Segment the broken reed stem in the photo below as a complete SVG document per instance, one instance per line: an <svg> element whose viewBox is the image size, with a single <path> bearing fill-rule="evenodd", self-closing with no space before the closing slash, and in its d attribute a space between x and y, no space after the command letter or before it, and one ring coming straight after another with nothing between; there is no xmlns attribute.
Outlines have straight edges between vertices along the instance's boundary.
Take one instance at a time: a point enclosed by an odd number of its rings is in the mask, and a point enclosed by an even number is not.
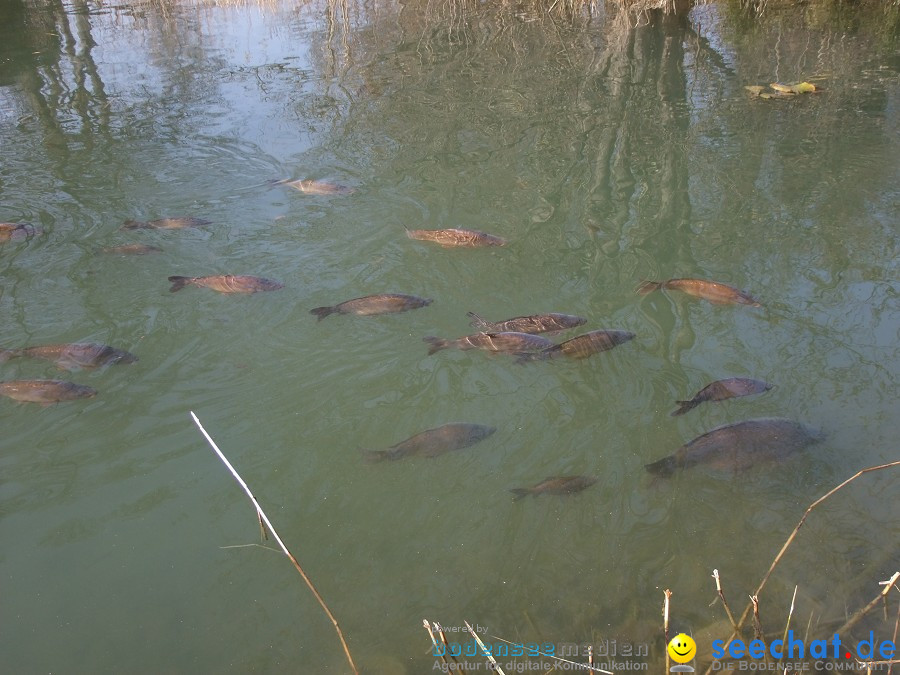
<svg viewBox="0 0 900 675"><path fill-rule="evenodd" d="M866 473L893 467L900 466L900 460L866 468L861 470L832 489L809 506L773 561L753 595L758 596L764 587L768 579L785 554L787 550L793 542L806 519L813 510L842 488L859 477ZM742 627L752 609L752 602L745 609L737 625L738 630ZM729 640L733 639L738 633L734 633Z"/></svg>
<svg viewBox="0 0 900 675"><path fill-rule="evenodd" d="M793 542L806 519L814 509L844 487L864 474L889 468L900 466L900 460L866 468L859 471L829 491L810 505L801 518L774 559L759 585L754 595L758 596L764 587L768 579L785 554L787 550ZM753 607L752 603L747 605L731 635L725 643L727 647L738 635ZM713 666L712 663L704 673L707 675L712 672ZM666 666L668 671L668 654L667 656Z"/></svg>
<svg viewBox="0 0 900 675"><path fill-rule="evenodd" d="M443 664L449 665L446 660L445 656L446 648L442 651L438 647L437 641L433 632L429 621L426 618L423 622L424 627L428 632L434 647L435 654L439 656Z"/></svg>
<svg viewBox="0 0 900 675"><path fill-rule="evenodd" d="M465 675L465 671L459 663L456 657L451 650L447 639L440 623L435 622L435 626L441 639L446 654L448 654L455 665L455 669L459 670Z"/></svg>
<svg viewBox="0 0 900 675"><path fill-rule="evenodd" d="M895 645L897 644L898 628L900 628L900 603L898 603L897 616L894 629L893 636L892 640ZM891 675L893 670L893 662L889 667L887 675Z"/></svg>
<svg viewBox="0 0 900 675"><path fill-rule="evenodd" d="M714 578L718 595L722 602L733 629L737 630L737 625L725 597L721 586L719 573L717 569L714 569L712 576Z"/></svg>
<svg viewBox="0 0 900 675"><path fill-rule="evenodd" d="M665 589L664 594L664 606L663 610L664 626L664 643L668 648L669 638L669 610L670 598L673 592L669 589ZM670 666L670 659L668 651L666 647L665 654L665 669L668 673Z"/></svg>
<svg viewBox="0 0 900 675"><path fill-rule="evenodd" d="M491 664L493 669L500 675L505 675L505 673L481 640L468 622L464 621L465 626L469 632L476 641L483 653Z"/></svg>
<svg viewBox="0 0 900 675"><path fill-rule="evenodd" d="M190 410L190 415L198 428L215 452L247 494L256 509L258 517L270 531L284 553L292 563L305 582L332 623L338 636L351 669L355 675L359 673L350 653L347 643L336 619L315 587L296 559L287 548L283 542L247 485L218 447L202 425L194 412Z"/></svg>
<svg viewBox="0 0 900 675"><path fill-rule="evenodd" d="M885 584L885 588L863 608L859 610L844 623L836 632L839 634L849 631L854 626L870 611L881 601L886 601L885 599L890 590L896 583L900 576L900 572L895 572L888 582Z"/></svg>
<svg viewBox="0 0 900 675"><path fill-rule="evenodd" d="M753 626L755 639L762 641L764 640L764 636L759 615L759 601L758 596L750 596L751 603L753 608Z"/></svg>
<svg viewBox="0 0 900 675"><path fill-rule="evenodd" d="M786 624L782 638L782 644L785 644L788 638L789 628L792 616L795 606L795 602L798 589L796 584L794 590L787 620Z"/></svg>

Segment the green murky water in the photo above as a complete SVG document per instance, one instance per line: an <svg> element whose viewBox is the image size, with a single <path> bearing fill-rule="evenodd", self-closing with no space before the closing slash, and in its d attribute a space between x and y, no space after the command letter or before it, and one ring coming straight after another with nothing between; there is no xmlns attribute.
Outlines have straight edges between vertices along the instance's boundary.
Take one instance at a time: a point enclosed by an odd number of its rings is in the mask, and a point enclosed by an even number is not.
<svg viewBox="0 0 900 675"><path fill-rule="evenodd" d="M45 361L17 359L0 364L0 380L59 377L97 388L96 398L45 407L0 398L0 568L3 662L10 672L347 672L331 626L286 559L260 547L253 508L189 420L193 409L241 473L337 616L363 673L432 672L423 617L457 627L466 619L505 639L554 644L646 644L650 670L660 669L662 590L672 588L672 627L699 635L722 618L709 574L716 567L739 610L808 504L858 469L897 459L900 61L897 42L877 19L804 13L747 21L718 5L628 28L607 7L573 15L453 4L395 4L131 7L72 0L33 7L7 1L0 10L0 221L33 223L42 233L0 244L0 348L92 340L132 351L140 362L67 374ZM761 597L767 630L780 631L796 584L796 625L827 631L876 594L900 558L897 473L868 474L813 514ZM585 327L632 330L635 340L582 361L556 360L519 366L503 356L448 350L427 357L423 337L468 334L467 310L496 320L550 310L585 316ZM725 475L697 468L654 483L642 467L717 425L765 415L787 417L824 431L826 440L782 464ZM498 431L474 447L436 457L367 465L359 448L384 448L447 421L488 424ZM711 278L749 291L764 307L718 306L677 293L635 294L642 279ZM384 291L432 297L429 307L381 317L334 316L317 323L309 309ZM240 297L194 287L170 294L167 275L254 274L282 281L283 290ZM682 417L669 417L675 405L715 379L752 376L776 385L767 394L702 406ZM504 248L457 250L406 239L404 228L470 227L508 238ZM576 496L513 500L508 490L569 473L594 476L598 482ZM826 91L783 101L751 99L743 86L814 79ZM121 231L123 221L188 215L214 221L200 229ZM318 197L266 182L311 177L353 186L353 194ZM164 250L144 257L99 252L124 243L146 243Z"/></svg>

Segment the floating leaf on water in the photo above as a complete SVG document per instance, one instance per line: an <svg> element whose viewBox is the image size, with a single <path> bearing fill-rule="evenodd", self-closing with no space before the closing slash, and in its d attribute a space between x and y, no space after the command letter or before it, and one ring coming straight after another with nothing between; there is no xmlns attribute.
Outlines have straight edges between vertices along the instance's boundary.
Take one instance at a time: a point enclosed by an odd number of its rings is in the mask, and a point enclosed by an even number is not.
<svg viewBox="0 0 900 675"><path fill-rule="evenodd" d="M756 96L760 96L764 90L764 86L760 85L748 85L744 87L751 95Z"/></svg>
<svg viewBox="0 0 900 675"><path fill-rule="evenodd" d="M798 94L803 93L808 93L817 91L819 87L809 82L802 82L791 86L791 90Z"/></svg>
<svg viewBox="0 0 900 675"><path fill-rule="evenodd" d="M780 93L785 94L792 94L797 93L792 89L793 85L787 85L779 83L770 83L770 88Z"/></svg>

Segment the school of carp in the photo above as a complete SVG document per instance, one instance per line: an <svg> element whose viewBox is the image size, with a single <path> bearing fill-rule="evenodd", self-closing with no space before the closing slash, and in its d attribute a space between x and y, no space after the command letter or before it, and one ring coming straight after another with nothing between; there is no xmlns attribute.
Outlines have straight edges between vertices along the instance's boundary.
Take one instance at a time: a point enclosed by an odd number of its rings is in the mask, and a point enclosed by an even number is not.
<svg viewBox="0 0 900 675"><path fill-rule="evenodd" d="M544 313L491 321L469 311L473 333L453 338L424 336L428 357L446 349L475 350L504 355L517 365L559 358L582 360L634 340L635 334L626 330L594 329L557 342L550 337L585 325L588 319L572 314ZM782 460L822 439L819 433L793 420L778 418L756 418L720 426L698 436L668 455L645 465L646 471L656 476L670 476L675 472L697 466L734 473L765 463ZM433 458L480 443L497 431L493 426L469 423L451 423L421 431L386 449L361 451L366 462L392 461L413 457ZM0 363L19 358L44 359L67 371L137 362L138 356L114 347L93 342L0 348ZM384 293L353 298L308 310L320 321L332 315L375 316L405 312L429 306L434 300L402 293ZM721 282L692 278L675 278L662 281L643 281L635 290L640 296L659 290L680 292L719 305L763 306L758 300L743 291ZM45 405L97 396L97 389L56 379L0 380L0 396ZM168 276L173 294L189 285L226 294L246 294L284 289L282 282L258 276L224 274L207 276ZM745 377L727 377L707 384L689 399L677 401L678 408L670 414L677 417L704 403L762 394L774 386L766 382ZM453 248L504 247L508 242L504 238L484 232L459 228L406 230L407 238ZM566 475L547 477L530 486L511 488L515 500L538 495L569 495L586 489L599 482L596 476ZM187 215L146 221L126 220L121 230L203 228L213 223L207 219ZM336 196L353 194L355 188L330 182L305 179L269 181L270 186L284 185L309 195ZM27 223L0 223L0 244L41 236L42 229ZM137 242L101 249L102 253L118 255L145 255L162 253L162 249Z"/></svg>

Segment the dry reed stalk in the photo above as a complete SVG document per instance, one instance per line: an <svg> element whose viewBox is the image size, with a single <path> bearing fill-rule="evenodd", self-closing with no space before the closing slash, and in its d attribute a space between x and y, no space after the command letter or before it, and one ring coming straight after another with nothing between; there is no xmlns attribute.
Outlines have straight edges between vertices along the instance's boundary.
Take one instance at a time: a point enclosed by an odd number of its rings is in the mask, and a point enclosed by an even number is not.
<svg viewBox="0 0 900 675"><path fill-rule="evenodd" d="M466 675L465 671L462 667L450 648L449 644L441 625L437 621L433 624L437 630L444 648L445 653L449 654L451 659L455 665L454 669L459 671Z"/></svg>
<svg viewBox="0 0 900 675"><path fill-rule="evenodd" d="M476 641L483 653L491 664L493 669L500 675L505 675L505 673L481 640L468 622L466 620L464 623L469 632Z"/></svg>
<svg viewBox="0 0 900 675"><path fill-rule="evenodd" d="M796 597L798 589L798 585L795 585L786 625L783 633L782 640L782 644L786 644L788 637L789 628L791 620L795 606Z"/></svg>
<svg viewBox="0 0 900 675"><path fill-rule="evenodd" d="M440 651L434 634L432 630L430 622L426 619L422 621L425 628L428 632L434 647L435 653L440 657L443 664L450 666L449 665L445 658L446 648L442 651Z"/></svg>
<svg viewBox="0 0 900 675"><path fill-rule="evenodd" d="M449 642L447 642L447 637L444 633L444 628L436 620L434 623L434 628L441 637L441 644L444 645L444 653L450 655L450 659L456 665L450 666L455 670L460 672L465 675L466 671L462 666L459 661L454 655Z"/></svg>
<svg viewBox="0 0 900 675"><path fill-rule="evenodd" d="M725 597L721 586L719 573L717 569L714 569L712 576L714 578L718 595L722 602L733 629L737 630L737 625Z"/></svg>
<svg viewBox="0 0 900 675"><path fill-rule="evenodd" d="M897 582L900 577L900 572L895 572L891 578L885 584L885 588L863 608L859 610L844 623L835 633L839 634L847 632L854 626L870 611L881 601L886 602L886 597L890 590Z"/></svg>
<svg viewBox="0 0 900 675"><path fill-rule="evenodd" d="M672 593L670 589L665 589L664 594L664 606L663 610L664 626L664 644L668 647L669 639L669 606ZM667 647L665 650L665 669L668 673L670 666L670 659Z"/></svg>
<svg viewBox="0 0 900 675"><path fill-rule="evenodd" d="M338 636L351 669L355 675L359 672L352 658L347 643L336 619L308 576L282 540L245 482L224 455L202 425L195 413L190 410L190 415L202 434L215 452L247 494L256 509L258 517L270 531L284 553L290 560L309 588L332 623Z"/></svg>
<svg viewBox="0 0 900 675"><path fill-rule="evenodd" d="M900 603L898 603L897 616L896 620L893 634L892 641L895 645L897 644L898 630L900 627ZM887 675L891 675L893 670L893 663L889 665Z"/></svg>
<svg viewBox="0 0 900 675"><path fill-rule="evenodd" d="M783 557L787 550L793 542L796 536L809 514L818 506L832 495L857 478L866 473L893 467L900 466L900 460L872 467L861 470L832 489L809 506L773 561L753 595L759 595L773 571ZM742 626L753 605L748 605L741 617L738 626Z"/></svg>
<svg viewBox="0 0 900 675"><path fill-rule="evenodd" d="M750 596L751 603L753 608L753 618L754 638L761 641L764 641L764 635L761 624L759 613L759 603L758 596Z"/></svg>
<svg viewBox="0 0 900 675"><path fill-rule="evenodd" d="M776 567L784 556L787 550L793 542L806 519L814 509L844 487L864 474L889 468L900 466L900 460L862 469L832 489L815 501L808 507L776 556L753 595L758 596ZM742 627L753 607L752 602L745 609L731 635L725 643L729 643L739 635ZM704 674L709 675L713 669L713 665L709 665ZM668 656L666 665L668 671Z"/></svg>

